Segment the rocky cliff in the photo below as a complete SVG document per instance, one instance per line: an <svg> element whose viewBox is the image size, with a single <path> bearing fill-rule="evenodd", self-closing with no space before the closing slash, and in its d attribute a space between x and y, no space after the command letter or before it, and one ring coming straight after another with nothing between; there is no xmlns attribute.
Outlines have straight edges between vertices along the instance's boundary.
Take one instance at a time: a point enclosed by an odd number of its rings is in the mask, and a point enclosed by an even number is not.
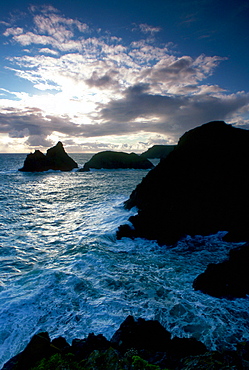
<svg viewBox="0 0 249 370"><path fill-rule="evenodd" d="M135 206L138 208L138 214L130 218L133 228L123 224L118 230L117 237L127 236L132 237L140 237L157 240L161 244L173 244L185 235L205 235L221 231L228 231L232 239L247 241L249 239L248 218L249 199L248 195L249 183L249 131L233 127L222 121L215 121L203 125L187 132L181 137L175 149L153 169L147 175L131 194L124 206L129 209Z"/></svg>
<svg viewBox="0 0 249 370"><path fill-rule="evenodd" d="M160 158L165 158L168 154L174 150L175 146L176 145L155 145L153 146L143 153L142 152L141 157L147 158L149 159Z"/></svg>

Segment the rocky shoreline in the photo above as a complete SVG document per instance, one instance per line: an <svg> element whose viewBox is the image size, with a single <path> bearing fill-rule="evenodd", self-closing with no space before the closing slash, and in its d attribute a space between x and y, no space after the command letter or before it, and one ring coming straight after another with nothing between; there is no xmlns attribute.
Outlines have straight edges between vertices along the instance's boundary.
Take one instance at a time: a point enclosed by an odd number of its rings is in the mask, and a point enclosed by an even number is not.
<svg viewBox="0 0 249 370"><path fill-rule="evenodd" d="M109 341L101 334L96 335L91 332L86 339L74 339L71 346L62 336L51 341L48 333L44 332L34 335L24 350L10 360L3 366L2 370L125 370L140 370L181 369L185 370L196 369L249 369L249 342L238 343L236 350L212 351L208 351L205 345L194 338L171 338L171 334L156 320L147 320L140 318L135 320L132 316L128 316Z"/></svg>
<svg viewBox="0 0 249 370"><path fill-rule="evenodd" d="M133 227L126 225L121 225L117 234L118 238L125 237L141 237L146 239L155 240L162 245L171 245L187 235L209 235L221 231L229 231L228 238L235 241L249 241L248 222L248 216L249 200L248 196L249 180L248 164L249 160L249 131L231 126L222 121L214 121L195 128L185 133L180 139L175 149L144 177L142 181L131 194L124 206L128 209L137 206L138 212L137 216L132 216L129 220Z"/></svg>
<svg viewBox="0 0 249 370"><path fill-rule="evenodd" d="M249 173L248 169L249 155L249 131L231 126L222 121L214 121L195 128L185 133L180 139L174 150L144 177L142 181L131 194L129 199L124 203L127 210L137 206L138 214L129 218L130 224L121 225L117 232L117 238L128 237L133 238L140 237L157 241L160 245L170 245L174 244L187 235L210 235L222 230L228 232L225 237L226 241L249 242L248 216L249 202L248 192L249 186ZM209 265L206 271L193 282L193 288L216 297L234 298L245 297L249 292L249 271L248 267L249 253L249 247L246 243L243 248L231 252L228 259L221 263Z"/></svg>
<svg viewBox="0 0 249 370"><path fill-rule="evenodd" d="M132 225L121 225L117 233L117 238L128 237L132 238L139 237L155 240L161 245L173 244L186 235L206 235L221 231L228 231L226 241L249 241L248 216L249 200L248 196L249 180L248 164L249 160L249 131L229 126L223 122L217 121L205 124L184 134L174 150L146 175L125 204L127 209L137 206L138 214L129 220ZM90 334L86 339L74 339L70 346L63 337L50 340L48 333L40 333L34 336L24 350L5 364L2 370L66 370L77 369L88 370L92 369L115 370L204 369L249 369L249 342L238 343L236 350L208 351L204 344L193 338L171 338L171 334L156 321L140 319L136 320L129 315L109 342L102 334ZM218 264L210 264L204 273L198 276L193 283L193 288L215 297L225 297L229 299L249 295L249 272L248 268L249 246L247 242L242 247L230 252L228 259Z"/></svg>

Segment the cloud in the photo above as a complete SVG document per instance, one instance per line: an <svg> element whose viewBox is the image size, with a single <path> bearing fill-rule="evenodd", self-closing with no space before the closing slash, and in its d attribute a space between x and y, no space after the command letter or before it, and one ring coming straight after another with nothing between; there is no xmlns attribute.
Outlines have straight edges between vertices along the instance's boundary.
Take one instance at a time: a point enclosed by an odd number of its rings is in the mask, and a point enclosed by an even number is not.
<svg viewBox="0 0 249 370"><path fill-rule="evenodd" d="M52 141L47 139L47 135L32 135L30 136L29 136L25 143L28 145L28 146L37 148L38 147L50 147L54 144L53 143Z"/></svg>
<svg viewBox="0 0 249 370"><path fill-rule="evenodd" d="M59 32L64 31L66 32L67 37L72 37L74 32L70 33L68 28L70 28L72 32L75 26L80 32L89 32L89 26L85 23L83 23L78 20L73 19L64 17L60 15L58 10L51 6L31 6L30 9L34 15L33 19L37 30L37 32L47 33L50 35L55 35Z"/></svg>
<svg viewBox="0 0 249 370"><path fill-rule="evenodd" d="M76 30L81 33L88 33L90 29L88 25L77 20L64 17L59 15L57 10L51 6L43 6L39 7L35 6L31 6L30 9L33 16L33 25L32 30L26 31L20 27L11 27L6 29L3 35L7 37L12 36L14 41L24 46L27 46L32 44L49 45L53 46L56 49L64 51L71 50L81 50L81 42L74 40ZM35 13L39 12L39 14Z"/></svg>
<svg viewBox="0 0 249 370"><path fill-rule="evenodd" d="M44 112L37 109L22 111L11 108L0 114L0 132L6 134L13 138L24 138L26 143L30 147L42 146L47 147L51 146L52 140L48 138L56 133L63 141L68 138L78 145L83 145L83 149L94 152L97 148L102 150L106 149L125 148L122 137L132 137L134 142L128 145L130 151L135 146L138 150L142 150L142 144L136 146L135 134L138 138L147 137L148 146L154 143L175 143L185 131L203 123L213 120L226 119L230 120L237 112L244 109L248 111L249 103L249 94L235 94L228 96L221 95L216 97L205 95L196 95L189 97L151 95L148 90L150 86L142 85L137 85L126 90L123 99L113 100L100 111L101 121L89 124L77 124L69 117L61 117L50 115L44 116ZM90 139L97 138L96 143L86 142L86 138ZM104 137L108 138L107 142L102 146ZM110 137L114 139L112 143Z"/></svg>
<svg viewBox="0 0 249 370"><path fill-rule="evenodd" d="M19 130L14 129L10 130L9 135L10 138L21 138L28 137L30 133L29 132L28 128L26 128L22 130L17 131Z"/></svg>
<svg viewBox="0 0 249 370"><path fill-rule="evenodd" d="M159 117L166 113L171 114L177 110L182 103L183 99L179 97L170 96L154 95L148 93L149 85L145 84L139 84L128 88L125 93L124 99L115 100L111 101L107 106L102 109L102 117L104 120L120 122L129 122L138 118L142 119L146 117L150 119L154 117Z"/></svg>
<svg viewBox="0 0 249 370"><path fill-rule="evenodd" d="M162 28L158 27L151 26L147 24L140 24L139 27L142 33L146 34L150 33L148 34L154 35L156 33L160 32Z"/></svg>
<svg viewBox="0 0 249 370"><path fill-rule="evenodd" d="M203 55L201 55L195 59L189 56L176 57L166 55L154 65L148 68L145 68L141 74L144 81L147 81L154 85L160 86L169 92L179 94L183 86L190 86L198 85L200 81L202 81L208 77L211 76L214 70L220 63L222 61L226 60L226 58L216 56L210 57Z"/></svg>
<svg viewBox="0 0 249 370"><path fill-rule="evenodd" d="M89 32L89 27L88 25L77 20L72 19L59 16L55 14L49 14L45 16L43 15L36 15L34 18L35 27L37 32L51 36L55 39L60 42L64 42L69 40L73 38L74 34L75 28L82 33Z"/></svg>
<svg viewBox="0 0 249 370"><path fill-rule="evenodd" d="M188 96L178 95L171 95L165 96L154 94L149 94L149 85L137 85L127 89L122 99L117 100L113 100L104 107L101 112L103 120L107 121L106 127L113 126L111 130L125 131L130 133L139 131L148 132L157 132L163 134L172 135L176 137L183 134L187 130L199 124L214 120L231 120L234 114L243 108L248 112L249 98L249 94L241 93L228 96L220 94L216 96L205 94L197 94Z"/></svg>
<svg viewBox="0 0 249 370"><path fill-rule="evenodd" d="M10 27L12 28L7 28L5 32L2 34L7 37L13 35L11 36L19 35L23 33L23 28L17 27L16 28Z"/></svg>
<svg viewBox="0 0 249 370"><path fill-rule="evenodd" d="M57 42L57 41L52 38L47 36L34 34L33 32L28 32L26 33L18 34L13 37L13 40L19 43L23 46L26 46L32 44L39 44L46 45L50 44L55 46L56 48Z"/></svg>
<svg viewBox="0 0 249 370"><path fill-rule="evenodd" d="M73 31L67 27L68 25L72 26L71 25L66 19L63 20L62 18L55 15L51 15L46 17L38 15L40 16L34 16L34 22L38 32L44 34L51 36L60 42L64 42L71 39L74 35Z"/></svg>
<svg viewBox="0 0 249 370"><path fill-rule="evenodd" d="M39 12L44 13L46 14L51 12L52 13L59 13L59 10L54 7L51 5L30 5L29 10L30 10L32 14L33 13Z"/></svg>
<svg viewBox="0 0 249 370"><path fill-rule="evenodd" d="M91 29L88 25L77 20L65 17L57 10L51 6L30 6L31 21L29 26L18 27L12 24L6 24L5 36L10 45L18 44L23 50L19 55L13 53L7 60L5 70L30 83L38 92L27 93L14 91L1 90L5 95L5 99L1 99L2 107L0 111L0 133L7 135L14 140L23 141L27 147L47 146L58 137L71 143L72 148L80 145L93 151L98 148L143 148L144 143L174 142L187 130L208 121L221 119L240 123L249 111L249 95L245 93L230 94L217 84L209 84L208 79L226 58L218 56L209 56L202 54L196 57L172 53L170 43L160 45L154 38L161 28L143 24L139 25L139 38L128 43L116 36ZM146 35L147 39L141 39L141 32Z"/></svg>
<svg viewBox="0 0 249 370"><path fill-rule="evenodd" d="M9 134L11 138L12 137L16 137L49 136L52 132L56 131L67 135L71 134L72 136L77 135L83 130L76 124L70 121L69 117L44 116L42 111L38 109L32 109L20 110L12 108L4 109L4 113L0 113L0 132Z"/></svg>
<svg viewBox="0 0 249 370"><path fill-rule="evenodd" d="M53 55L58 56L59 54L57 51L49 49L50 48L41 48L39 51L40 54L49 54Z"/></svg>
<svg viewBox="0 0 249 370"><path fill-rule="evenodd" d="M85 80L85 83L90 87L96 87L102 89L109 88L107 87L112 87L118 85L118 82L114 80L115 75L119 74L118 73L117 71L113 70L110 71L101 76L100 77L96 71L93 72L91 77L90 78Z"/></svg>

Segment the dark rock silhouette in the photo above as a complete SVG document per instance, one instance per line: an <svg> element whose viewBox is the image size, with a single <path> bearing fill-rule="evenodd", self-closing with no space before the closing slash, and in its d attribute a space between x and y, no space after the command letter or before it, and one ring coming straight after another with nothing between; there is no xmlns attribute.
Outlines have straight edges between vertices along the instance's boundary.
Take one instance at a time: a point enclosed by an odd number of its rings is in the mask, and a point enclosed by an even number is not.
<svg viewBox="0 0 249 370"><path fill-rule="evenodd" d="M33 336L30 341L26 347L22 352L15 356L6 363L3 368L5 370L12 370L16 369L20 370L31 369L36 363L44 358L48 358L55 353L51 345L49 336L47 332L42 332Z"/></svg>
<svg viewBox="0 0 249 370"><path fill-rule="evenodd" d="M73 339L72 344L71 351L75 356L77 360L81 360L85 359L95 350L107 350L110 346L111 345L109 341L101 334L95 335L94 333L90 333L87 338L83 339Z"/></svg>
<svg viewBox="0 0 249 370"><path fill-rule="evenodd" d="M24 162L24 166L18 171L29 172L41 172L51 170L70 171L73 169L78 167L77 163L65 152L62 142L58 142L57 145L47 150L46 156L41 152L37 149L34 153L28 154Z"/></svg>
<svg viewBox="0 0 249 370"><path fill-rule="evenodd" d="M236 235L236 239L249 240L248 218L249 200L248 194L249 184L249 131L233 127L222 121L215 121L203 125L187 132L181 137L178 144L174 150L154 168L147 175L131 194L124 206L129 209L135 206L138 208L138 214L129 218L134 228L124 225L120 227L117 233L118 239L124 236L133 237L140 237L157 240L161 244L172 244L186 235L206 235L222 231L228 231L231 235Z"/></svg>
<svg viewBox="0 0 249 370"><path fill-rule="evenodd" d="M176 146L177 145L155 145L153 146L143 153L142 152L141 157L149 159L161 158L160 159L167 157L168 154L173 151Z"/></svg>
<svg viewBox="0 0 249 370"><path fill-rule="evenodd" d="M138 155L134 153L128 154L129 153L110 151L106 151L95 154L87 163L86 162L83 168L78 171L89 171L90 168L97 169L150 169L154 167L150 161L145 158L143 158Z"/></svg>
<svg viewBox="0 0 249 370"><path fill-rule="evenodd" d="M115 370L123 368L129 370L136 368L142 369L153 368L148 364L156 364L155 369L166 368L164 367L177 368L181 363L182 359L188 356L199 355L206 353L207 349L205 345L193 338L180 338L176 337L171 340L171 335L157 320L147 320L140 318L136 320L129 315L109 341L101 334L90 333L86 339L73 339L71 347L62 336L51 341L47 332L34 335L25 349L6 363L1 370L28 370L37 368L51 369L76 369L83 368L87 370L94 369L111 370ZM134 362L139 362L144 366L140 367L133 367ZM55 363L56 359L58 362L56 367Z"/></svg>
<svg viewBox="0 0 249 370"><path fill-rule="evenodd" d="M46 171L50 169L50 164L47 159L45 155L41 152L39 150L35 150L35 152L33 153L28 154L24 162L24 166L18 171L29 172L39 172Z"/></svg>
<svg viewBox="0 0 249 370"><path fill-rule="evenodd" d="M34 335L25 349L20 353L11 359L3 366L2 370L68 369L69 370L81 369L90 370L111 370L124 369L128 370L141 369L181 369L185 370L194 369L247 369L249 357L249 342L238 343L236 350L209 351L204 344L194 338L170 338L170 334L157 320L145 320L141 318L135 320L132 316L128 316L113 336L109 342L102 334L95 335L93 332L84 339L73 339L71 347L62 336L51 341L47 332Z"/></svg>
<svg viewBox="0 0 249 370"><path fill-rule="evenodd" d="M166 350L170 343L171 334L157 321L153 320L147 320L140 318L136 321L132 316L128 316L116 332L111 339L111 343L114 345L118 345L120 350L124 353L126 351L130 348L143 349L151 349L159 351L166 351Z"/></svg>
<svg viewBox="0 0 249 370"><path fill-rule="evenodd" d="M229 258L223 262L216 264L209 264L205 272L199 275L194 281L193 286L195 290L200 290L203 292L215 297L225 297L227 298L244 297L249 294L249 271L248 267L249 255L249 245L245 244L237 249L231 250L229 254Z"/></svg>

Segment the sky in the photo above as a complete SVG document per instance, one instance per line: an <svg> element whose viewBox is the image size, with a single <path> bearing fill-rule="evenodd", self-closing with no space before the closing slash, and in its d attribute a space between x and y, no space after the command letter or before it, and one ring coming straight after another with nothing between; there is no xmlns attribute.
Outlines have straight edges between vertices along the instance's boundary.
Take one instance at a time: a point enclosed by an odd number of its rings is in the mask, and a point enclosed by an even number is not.
<svg viewBox="0 0 249 370"><path fill-rule="evenodd" d="M238 127L249 129L249 0L243 0L101 0L69 0L33 1L0 0L0 153L28 153L38 149L44 152L61 140L67 152L95 152L110 150L141 153L156 144L175 144L184 132L212 120L221 120Z"/></svg>

